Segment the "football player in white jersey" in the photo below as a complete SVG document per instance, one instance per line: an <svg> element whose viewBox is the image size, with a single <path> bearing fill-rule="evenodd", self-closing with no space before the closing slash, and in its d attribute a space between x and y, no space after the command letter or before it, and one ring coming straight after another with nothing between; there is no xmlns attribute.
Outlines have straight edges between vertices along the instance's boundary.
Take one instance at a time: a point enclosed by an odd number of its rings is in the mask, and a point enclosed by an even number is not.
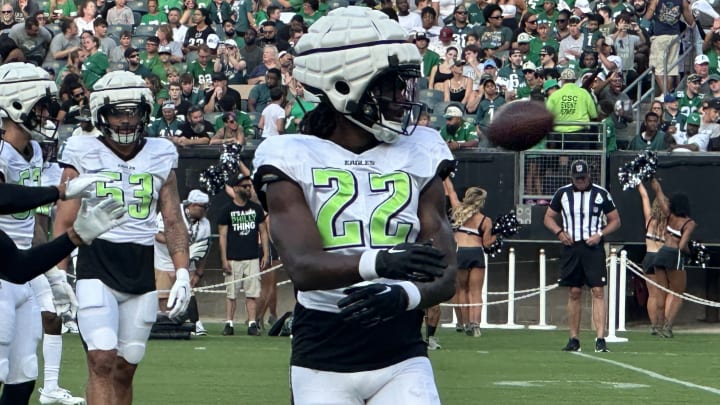
<svg viewBox="0 0 720 405"><path fill-rule="evenodd" d="M95 85L89 101L93 123L104 135L97 137L70 137L60 148L57 161L64 167L62 181L84 173L104 173L113 179L99 184L91 194L96 198L108 196L125 203L128 221L103 235L88 246L80 247L77 259L76 275L78 279L76 289L79 307L77 317L81 335L87 348L89 375L86 394L88 403L102 405L130 404L132 400L132 382L136 369L144 354L151 327L157 316L158 302L153 269L154 244L158 208L163 217L167 247L177 276L169 297L170 318L177 318L186 310L190 296L188 244L188 234L182 216L175 172L178 156L175 146L164 138L144 138L143 132L148 122L153 105L153 95L140 77L125 71L115 71L102 76ZM78 204L71 202L59 202L54 229L56 234L64 231L78 212ZM58 266L66 269L67 263L61 262Z"/></svg>
<svg viewBox="0 0 720 405"><path fill-rule="evenodd" d="M183 201L181 209L184 214L183 218L189 235L189 240L191 287L194 288L203 276L205 265L205 259L210 246L211 228L210 222L205 216L209 203L209 195L197 189L189 191L187 199ZM154 261L156 285L158 292L160 310L166 312L169 293L171 287L175 281L175 270L167 248L164 223L161 216L157 217L157 233L155 237L155 256ZM196 299L193 294L188 309L189 320L196 324L195 335L206 335L207 333L199 319Z"/></svg>
<svg viewBox="0 0 720 405"><path fill-rule="evenodd" d="M304 135L285 135L265 140L255 152L256 186L266 192L272 235L284 264L298 292L292 328L291 384L294 403L393 404L440 404L433 373L420 331L424 309L453 297L456 267L455 244L445 212L442 181L454 167L453 157L437 131L415 126L423 105L415 101L415 79L420 76L421 57L399 24L378 11L358 7L338 8L318 20L298 42L293 77L322 100L315 110L307 114L301 127Z"/></svg>
<svg viewBox="0 0 720 405"><path fill-rule="evenodd" d="M53 141L55 133L50 112L55 102L56 86L45 71L33 65L22 63L10 63L0 67L0 108L2 116L2 139L0 143L0 179L3 183L39 187L43 162L42 150L39 143L31 138ZM14 284L0 280L0 304L3 308L0 318L0 382L5 383L0 404L27 404L33 389L37 373L36 345L40 337L40 308L43 312L43 321L57 317L53 303L53 291L62 300L69 300L73 293L63 273L54 270L38 277L25 284ZM34 219L33 210L28 209L0 216L0 228L12 241L17 248L27 250L31 248L34 231ZM44 335L51 344L49 349L43 348L45 361L55 366L54 386L50 386L46 395L41 390L41 403L84 404L83 398L74 397L67 391L57 386L62 345L58 324L58 335ZM99 229L95 226L91 236L86 227L76 222L72 230L68 227L68 234L59 237L66 240L62 251L69 252L69 241L76 245L93 239ZM107 201L118 208L122 205ZM49 133L44 130L49 127L53 128Z"/></svg>

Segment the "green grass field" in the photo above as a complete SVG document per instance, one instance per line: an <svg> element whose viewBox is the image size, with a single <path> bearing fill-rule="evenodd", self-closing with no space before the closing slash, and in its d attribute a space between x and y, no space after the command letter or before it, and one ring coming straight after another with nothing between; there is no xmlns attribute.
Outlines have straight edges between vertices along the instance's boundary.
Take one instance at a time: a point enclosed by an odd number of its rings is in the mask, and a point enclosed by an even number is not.
<svg viewBox="0 0 720 405"><path fill-rule="evenodd" d="M654 338L644 330L622 334L631 340L626 343L608 344L612 353L594 353L593 334L585 330L581 337L583 352L578 355L559 351L568 339L566 331L517 331L485 330L481 338L472 338L448 329L438 332L443 348L430 354L443 404L555 404L580 402L612 404L720 404L720 335L684 333L677 329L675 339ZM221 324L207 325L211 335L184 341L150 341L146 355L135 379L135 404L145 405L218 404L289 404L288 375L289 339L280 337L251 337L244 335L244 328L236 326L236 336L220 337ZM77 335L65 335L60 383L77 395L83 392L87 375L82 348Z"/></svg>

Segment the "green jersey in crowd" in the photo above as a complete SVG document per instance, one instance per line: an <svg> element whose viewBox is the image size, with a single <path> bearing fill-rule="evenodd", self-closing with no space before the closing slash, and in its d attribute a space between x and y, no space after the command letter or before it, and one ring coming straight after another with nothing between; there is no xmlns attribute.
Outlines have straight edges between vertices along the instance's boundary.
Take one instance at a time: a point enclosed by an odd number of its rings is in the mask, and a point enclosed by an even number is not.
<svg viewBox="0 0 720 405"><path fill-rule="evenodd" d="M477 132L475 126L467 122L463 122L459 129L453 134L449 134L445 125L440 129L440 133L443 139L447 142L453 141L461 143L478 139Z"/></svg>

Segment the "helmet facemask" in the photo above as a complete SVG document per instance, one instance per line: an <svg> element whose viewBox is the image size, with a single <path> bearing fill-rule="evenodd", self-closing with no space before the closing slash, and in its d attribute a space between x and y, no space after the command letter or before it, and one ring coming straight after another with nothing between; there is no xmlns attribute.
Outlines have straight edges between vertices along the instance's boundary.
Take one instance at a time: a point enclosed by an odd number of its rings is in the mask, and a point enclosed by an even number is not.
<svg viewBox="0 0 720 405"><path fill-rule="evenodd" d="M419 94L417 84L417 78L421 76L416 64L402 67L389 68L371 81L358 103L348 103L348 108L351 112L348 119L374 134L379 141L389 143L395 142L399 135L411 135L417 125L421 112L425 109L425 105L417 100Z"/></svg>
<svg viewBox="0 0 720 405"><path fill-rule="evenodd" d="M38 100L29 112L20 114L21 122L16 123L30 134L32 138L41 143L57 143L57 130L60 122L55 118L59 110L59 104L53 95L48 95Z"/></svg>
<svg viewBox="0 0 720 405"><path fill-rule="evenodd" d="M115 142L121 145L127 145L132 144L141 138L149 121L151 111L149 107L145 102L140 103L129 103L111 104L103 106L98 112L97 119L98 117L97 127L105 137L109 137Z"/></svg>

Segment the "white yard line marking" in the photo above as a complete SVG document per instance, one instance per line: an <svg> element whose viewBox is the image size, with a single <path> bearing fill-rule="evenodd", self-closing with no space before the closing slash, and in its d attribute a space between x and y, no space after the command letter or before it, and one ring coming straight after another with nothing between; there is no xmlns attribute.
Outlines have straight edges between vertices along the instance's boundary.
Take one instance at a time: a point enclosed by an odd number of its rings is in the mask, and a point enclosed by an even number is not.
<svg viewBox="0 0 720 405"><path fill-rule="evenodd" d="M662 375L658 373L623 363L605 358L596 356L594 356L579 352L573 352L573 354L589 359L603 362L617 366L646 375L652 378L681 385L689 388L693 388L720 395L720 389L701 385L685 381Z"/></svg>

